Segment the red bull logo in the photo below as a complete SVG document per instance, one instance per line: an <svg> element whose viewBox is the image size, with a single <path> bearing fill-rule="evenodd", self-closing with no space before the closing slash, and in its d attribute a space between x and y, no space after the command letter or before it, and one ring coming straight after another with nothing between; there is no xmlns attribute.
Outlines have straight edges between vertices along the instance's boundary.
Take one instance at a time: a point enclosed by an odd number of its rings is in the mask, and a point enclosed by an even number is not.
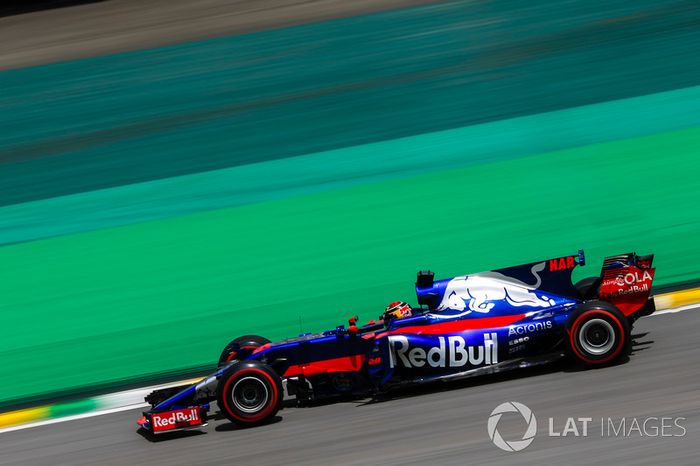
<svg viewBox="0 0 700 466"><path fill-rule="evenodd" d="M463 311L462 315L466 315L472 312L488 313L496 306L496 302L502 302L514 307L524 306L545 308L556 305L555 300L535 290L543 283L540 274L546 267L546 263L542 262L532 266L531 272L535 281L532 285L496 272L485 272L473 275L455 277L449 281L445 289L442 301L437 307L437 311L450 310Z"/></svg>
<svg viewBox="0 0 700 466"><path fill-rule="evenodd" d="M419 346L411 347L408 337L400 335L389 336L390 348L390 367L395 368L397 364L407 368L414 368L430 367L437 368L491 365L498 363L497 333L485 333L483 345L467 346L465 339L461 336L438 337L438 345L427 349Z"/></svg>
<svg viewBox="0 0 700 466"><path fill-rule="evenodd" d="M151 418L154 432L158 432L203 424L199 407L192 407L171 411L164 413L155 413L151 415Z"/></svg>

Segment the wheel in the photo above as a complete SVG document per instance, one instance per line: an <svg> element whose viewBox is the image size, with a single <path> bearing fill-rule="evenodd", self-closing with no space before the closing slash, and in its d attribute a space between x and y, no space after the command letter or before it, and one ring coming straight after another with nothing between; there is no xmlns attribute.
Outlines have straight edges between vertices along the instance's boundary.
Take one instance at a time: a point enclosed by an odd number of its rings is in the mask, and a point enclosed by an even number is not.
<svg viewBox="0 0 700 466"><path fill-rule="evenodd" d="M230 342L223 350L219 358L218 365L219 367L227 362L237 358L242 351L251 352L252 350L271 342L267 339L257 335L246 335L237 338Z"/></svg>
<svg viewBox="0 0 700 466"><path fill-rule="evenodd" d="M262 424L274 417L280 408L283 396L283 391L281 379L270 367L257 361L245 361L234 365L220 376L217 391L217 400L219 408L226 418L239 425L247 427Z"/></svg>
<svg viewBox="0 0 700 466"><path fill-rule="evenodd" d="M600 277L589 277L581 280L577 282L574 286L578 293L580 299L585 300L595 299L598 298L601 281Z"/></svg>
<svg viewBox="0 0 700 466"><path fill-rule="evenodd" d="M571 356L577 361L586 365L604 365L618 360L629 353L631 345L630 325L624 315L613 305L599 301L591 301L578 308L570 317L567 326L568 340L568 346Z"/></svg>

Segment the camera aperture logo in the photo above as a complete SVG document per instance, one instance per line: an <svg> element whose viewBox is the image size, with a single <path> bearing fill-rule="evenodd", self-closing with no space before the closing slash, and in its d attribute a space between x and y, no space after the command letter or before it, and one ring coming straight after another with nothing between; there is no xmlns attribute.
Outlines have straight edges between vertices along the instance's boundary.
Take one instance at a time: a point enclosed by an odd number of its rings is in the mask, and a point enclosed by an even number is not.
<svg viewBox="0 0 700 466"><path fill-rule="evenodd" d="M514 401L505 402L497 406L491 413L488 420L487 429L491 441L499 448L505 451L512 452L521 451L531 444L537 432L537 422L535 417L530 408L523 404ZM526 430L521 440L508 441L504 440L497 428L503 414L512 412L519 413L524 419L527 424Z"/></svg>

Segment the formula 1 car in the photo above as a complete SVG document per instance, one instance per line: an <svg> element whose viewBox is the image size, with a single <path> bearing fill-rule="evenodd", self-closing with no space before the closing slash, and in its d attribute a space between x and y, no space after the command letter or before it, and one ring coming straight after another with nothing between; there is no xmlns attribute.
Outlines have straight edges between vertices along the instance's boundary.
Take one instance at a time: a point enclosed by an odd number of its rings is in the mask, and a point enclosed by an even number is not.
<svg viewBox="0 0 700 466"><path fill-rule="evenodd" d="M653 255L641 256L630 253L605 258L600 276L585 279L573 285L571 279L573 269L586 263L583 250L577 254L486 272L438 280L431 271L418 272L415 288L420 308L412 309L409 317L370 323L358 328L356 316L350 319L348 328L342 325L332 330L274 342L252 335L237 338L224 348L217 371L195 384L152 392L145 400L153 406L137 421L140 427L153 434L200 427L206 424L210 403L215 400L222 415L240 426L253 426L267 422L277 414L285 397L300 403L332 397L352 395L373 396L403 385L453 379L531 365L565 355L586 367L613 363L627 354L631 346L630 330L634 320L655 310L650 292L655 270L652 266Z"/></svg>

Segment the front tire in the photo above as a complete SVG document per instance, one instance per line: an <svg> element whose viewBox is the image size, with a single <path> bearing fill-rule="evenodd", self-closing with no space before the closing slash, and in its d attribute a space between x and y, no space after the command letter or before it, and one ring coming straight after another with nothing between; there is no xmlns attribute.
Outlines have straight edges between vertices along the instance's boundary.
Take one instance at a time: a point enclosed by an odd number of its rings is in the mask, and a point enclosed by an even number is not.
<svg viewBox="0 0 700 466"><path fill-rule="evenodd" d="M599 301L592 301L581 305L570 317L567 326L567 339L569 351L574 360L587 366L598 366L612 363L617 361L628 354L631 347L631 334L629 322L621 312L611 304Z"/></svg>
<svg viewBox="0 0 700 466"><path fill-rule="evenodd" d="M280 409L283 396L283 391L281 379L268 365L255 361L246 361L233 366L220 376L217 391L217 400L219 408L226 418L239 426L250 427L262 424L272 419Z"/></svg>

